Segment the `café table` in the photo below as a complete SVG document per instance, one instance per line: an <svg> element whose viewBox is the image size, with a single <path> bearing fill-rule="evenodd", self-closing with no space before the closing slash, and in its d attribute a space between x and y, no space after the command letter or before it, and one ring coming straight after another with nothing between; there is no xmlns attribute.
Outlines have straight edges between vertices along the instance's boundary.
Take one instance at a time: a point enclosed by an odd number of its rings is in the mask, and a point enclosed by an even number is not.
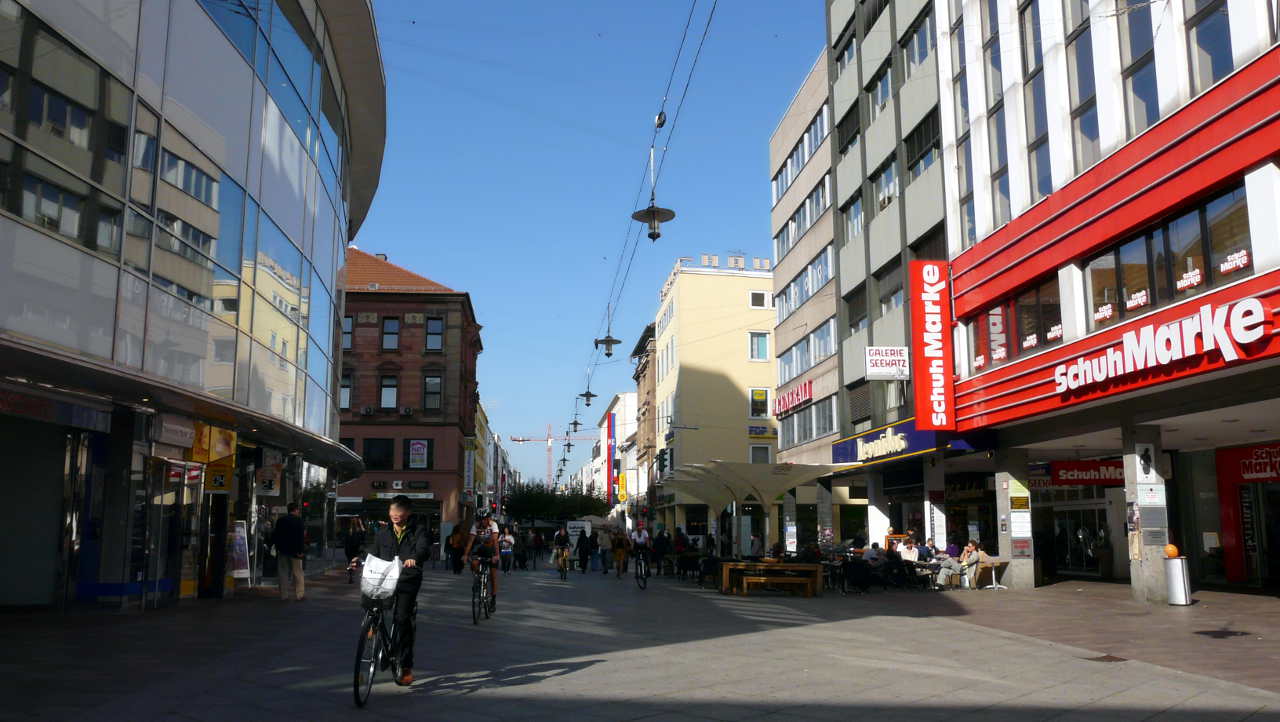
<svg viewBox="0 0 1280 722"><path fill-rule="evenodd" d="M740 580L742 576L804 576L809 582L808 591L811 596L821 594L823 569L822 565L817 563L810 564L806 563L725 561L721 565L721 580L720 591L724 594L737 593L741 594L744 590L740 582L735 582L735 576Z"/></svg>

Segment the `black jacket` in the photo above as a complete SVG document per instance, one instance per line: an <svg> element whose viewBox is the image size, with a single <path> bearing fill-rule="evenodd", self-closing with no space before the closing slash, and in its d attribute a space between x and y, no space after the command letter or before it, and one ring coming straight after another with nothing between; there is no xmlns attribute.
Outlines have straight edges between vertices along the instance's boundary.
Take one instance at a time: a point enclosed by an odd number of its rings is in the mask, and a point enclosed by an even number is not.
<svg viewBox="0 0 1280 722"><path fill-rule="evenodd" d="M417 560L417 566L412 568L401 568L397 589L403 591L420 587L422 580L422 566L429 558L430 546L426 529L417 523L416 518L411 518L403 535L398 541L390 524L383 525L378 530L372 545L368 550L370 554L386 561L399 557L402 562L411 559Z"/></svg>
<svg viewBox="0 0 1280 722"><path fill-rule="evenodd" d="M287 557L297 557L305 553L304 521L299 517L288 513L277 519L272 536L272 543L279 555Z"/></svg>

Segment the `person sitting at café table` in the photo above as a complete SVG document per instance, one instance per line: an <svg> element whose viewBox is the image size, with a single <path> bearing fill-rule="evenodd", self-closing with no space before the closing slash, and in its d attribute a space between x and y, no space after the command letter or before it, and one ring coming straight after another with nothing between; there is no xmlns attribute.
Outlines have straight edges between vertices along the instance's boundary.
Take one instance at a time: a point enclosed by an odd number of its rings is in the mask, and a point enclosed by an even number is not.
<svg viewBox="0 0 1280 722"><path fill-rule="evenodd" d="M884 563L884 559L883 554L878 543L873 541L870 547L864 550L862 556L863 560L873 567L877 567Z"/></svg>
<svg viewBox="0 0 1280 722"><path fill-rule="evenodd" d="M922 555L923 556L927 555L928 559L925 561L930 561L937 556L940 550L936 545L933 538L928 538L921 551Z"/></svg>
<svg viewBox="0 0 1280 722"><path fill-rule="evenodd" d="M977 542L970 538L958 560L950 556L940 561L940 569L938 579L938 587L944 587L953 574L966 574L974 565L978 564L982 553Z"/></svg>
<svg viewBox="0 0 1280 722"><path fill-rule="evenodd" d="M903 561L908 561L913 562L920 561L920 557L919 548L915 546L915 541L913 537L909 537L903 541L903 548L898 551Z"/></svg>

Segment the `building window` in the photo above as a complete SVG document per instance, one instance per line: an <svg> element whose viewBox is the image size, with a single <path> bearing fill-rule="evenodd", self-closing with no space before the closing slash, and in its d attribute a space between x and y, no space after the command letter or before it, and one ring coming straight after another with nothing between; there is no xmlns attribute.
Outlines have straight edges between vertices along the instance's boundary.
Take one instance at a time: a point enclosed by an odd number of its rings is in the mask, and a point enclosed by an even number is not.
<svg viewBox="0 0 1280 722"><path fill-rule="evenodd" d="M783 352L778 356L779 385L785 384L835 353L835 321L834 317L822 323L812 332Z"/></svg>
<svg viewBox="0 0 1280 722"><path fill-rule="evenodd" d="M749 307L753 309L769 309L769 304L770 294L764 291L749 291Z"/></svg>
<svg viewBox="0 0 1280 722"><path fill-rule="evenodd" d="M341 349L346 350L351 350L353 346L353 316L343 316L342 321Z"/></svg>
<svg viewBox="0 0 1280 722"><path fill-rule="evenodd" d="M997 0L982 0L983 42L983 52L988 106L992 105L1001 100L1003 92L1002 65L1000 46L998 11L998 5Z"/></svg>
<svg viewBox="0 0 1280 722"><path fill-rule="evenodd" d="M860 135L860 117L858 111L858 106L855 102L838 123L836 128L838 149L841 155L846 154L858 139Z"/></svg>
<svg viewBox="0 0 1280 722"><path fill-rule="evenodd" d="M934 22L934 15L931 5L923 11L915 24L907 33L907 39L903 46L904 68L905 77L910 78L921 69L933 51L935 41Z"/></svg>
<svg viewBox="0 0 1280 722"><path fill-rule="evenodd" d="M444 319L440 318L426 318L426 338L425 347L427 351L441 351L443 348L443 339L445 327Z"/></svg>
<svg viewBox="0 0 1280 722"><path fill-rule="evenodd" d="M388 438L365 438L363 444L364 452L363 456L366 470L392 470L394 466L394 452L395 440Z"/></svg>
<svg viewBox="0 0 1280 722"><path fill-rule="evenodd" d="M1015 304L1015 313L1018 336L1017 351L1023 352L1060 343L1063 337L1063 329L1061 317L1061 305L1058 281L1055 277L1017 297Z"/></svg>
<svg viewBox="0 0 1280 722"><path fill-rule="evenodd" d="M1026 115L1026 131L1028 142L1029 172L1032 202L1036 201L1052 192L1052 178L1048 142L1047 103L1044 78L1040 7L1040 0L1032 0L1025 3L1020 10L1020 23L1022 35L1024 74L1024 100Z"/></svg>
<svg viewBox="0 0 1280 722"><path fill-rule="evenodd" d="M765 388L751 388L749 391L749 417L755 419L768 418L770 413L769 404L769 389Z"/></svg>
<svg viewBox="0 0 1280 722"><path fill-rule="evenodd" d="M1069 94L1076 173L1081 173L1100 159L1100 149L1099 132L1095 98L1095 82L1092 43L1087 0L1066 0L1066 21Z"/></svg>
<svg viewBox="0 0 1280 722"><path fill-rule="evenodd" d="M938 159L940 150L940 121L938 111L934 110L928 114L904 140L905 151L908 164L908 184L924 173Z"/></svg>
<svg viewBox="0 0 1280 722"><path fill-rule="evenodd" d="M1122 69L1128 137L1132 138L1156 122L1160 115L1153 47L1154 42L1150 0L1117 0L1121 10L1118 14Z"/></svg>
<svg viewBox="0 0 1280 722"><path fill-rule="evenodd" d="M993 170L991 183L992 189L994 223L997 227L1009 222L1011 218L1011 208L1007 154L1005 117L1003 104L992 110L988 126L989 134L990 164Z"/></svg>
<svg viewBox="0 0 1280 722"><path fill-rule="evenodd" d="M853 62L856 56L857 50L856 34L850 27L850 32L847 33L847 37L843 44L837 51L835 59L836 67L836 76L843 74Z"/></svg>
<svg viewBox="0 0 1280 722"><path fill-rule="evenodd" d="M768 361L768 333L753 331L749 333L749 358L753 361Z"/></svg>
<svg viewBox="0 0 1280 722"><path fill-rule="evenodd" d="M434 439L405 439L403 443L402 464L402 469L434 470Z"/></svg>
<svg viewBox="0 0 1280 722"><path fill-rule="evenodd" d="M1232 53L1227 0L1184 0L1187 19L1188 48L1190 53L1190 64L1193 94L1201 93L1231 72L1234 66Z"/></svg>
<svg viewBox="0 0 1280 722"><path fill-rule="evenodd" d="M340 392L339 400L341 409L350 409L351 405L352 375L348 373L344 373L341 377Z"/></svg>
<svg viewBox="0 0 1280 722"><path fill-rule="evenodd" d="M346 447L350 450L354 452L356 451L355 442L354 438L348 437L344 437L339 439L340 444Z"/></svg>
<svg viewBox="0 0 1280 722"><path fill-rule="evenodd" d="M825 103L815 116L773 178L771 186L772 192L772 201L775 205L786 192L829 133L830 127L830 107Z"/></svg>
<svg viewBox="0 0 1280 722"><path fill-rule="evenodd" d="M866 91L869 115L869 121L873 122L885 109L892 93L891 63L886 62L872 77L866 87Z"/></svg>
<svg viewBox="0 0 1280 722"><path fill-rule="evenodd" d="M871 384L864 380L848 388L847 396L849 407L849 417L854 433L869 430L872 426L871 418L872 414L871 391Z"/></svg>
<svg viewBox="0 0 1280 722"><path fill-rule="evenodd" d="M1125 318L1144 313L1158 306L1182 300L1250 274L1252 270L1251 245L1244 187L1239 186L1168 222L1132 237L1091 259L1086 265L1085 279L1090 331L1111 326Z"/></svg>
<svg viewBox="0 0 1280 722"><path fill-rule="evenodd" d="M893 201L897 195L898 183L898 173L896 156L881 166L870 178L873 188L875 203L873 207L873 216L885 210Z"/></svg>
<svg viewBox="0 0 1280 722"><path fill-rule="evenodd" d="M384 409L390 409L398 407L398 378L393 375L384 375L380 377L380 391L379 395L380 407Z"/></svg>
<svg viewBox="0 0 1280 722"><path fill-rule="evenodd" d="M847 242L862 238L864 219L860 192L855 192L854 198L842 210L845 229L845 239Z"/></svg>
<svg viewBox="0 0 1280 722"><path fill-rule="evenodd" d="M434 411L442 410L443 404L443 377L440 375L426 375L423 382L424 396L423 406L425 410Z"/></svg>
<svg viewBox="0 0 1280 722"><path fill-rule="evenodd" d="M777 319L779 323L789 316L831 279L832 246L828 244L775 298L777 309Z"/></svg>
<svg viewBox="0 0 1280 722"><path fill-rule="evenodd" d="M400 321L399 317L386 317L382 319L382 339L381 348L384 350L398 350L399 345Z"/></svg>
<svg viewBox="0 0 1280 722"><path fill-rule="evenodd" d="M884 317L903 305L904 300L902 271L900 263L895 261L887 268L876 274L877 287L879 292L879 306L880 312L878 317Z"/></svg>
<svg viewBox="0 0 1280 722"><path fill-rule="evenodd" d="M833 394L780 419L780 440L779 447L783 449L790 448L835 433L837 428L837 422L835 414L835 398Z"/></svg>
<svg viewBox="0 0 1280 722"><path fill-rule="evenodd" d="M830 173L822 178L787 222L783 224L774 238L775 261L784 257L799 239L817 220L829 206L831 201L830 182Z"/></svg>
<svg viewBox="0 0 1280 722"><path fill-rule="evenodd" d="M771 463L771 447L768 445L758 445L754 444L750 446L750 463L757 464L767 464Z"/></svg>
<svg viewBox="0 0 1280 722"><path fill-rule="evenodd" d="M868 324L868 317L866 297L866 287L863 283L846 297L846 305L850 328L853 333L866 331Z"/></svg>

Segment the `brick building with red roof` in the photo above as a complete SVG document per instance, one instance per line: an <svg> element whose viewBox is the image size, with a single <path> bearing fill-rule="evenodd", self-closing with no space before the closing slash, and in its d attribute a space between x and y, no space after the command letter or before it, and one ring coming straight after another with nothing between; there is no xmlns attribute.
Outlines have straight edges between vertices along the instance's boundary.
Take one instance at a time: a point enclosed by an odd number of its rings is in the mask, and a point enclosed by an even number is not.
<svg viewBox="0 0 1280 722"><path fill-rule="evenodd" d="M342 284L345 295L345 310L342 322L342 356L340 395L340 440L363 458L367 469L361 477L339 486L338 514L384 519L390 497L403 493L413 499L415 510L432 523L432 534L437 535L441 524L460 521L469 500L464 497L465 452L474 436L479 398L476 374L477 358L482 349L480 331L468 293L457 291L390 262L384 254L371 254L349 246Z"/></svg>

